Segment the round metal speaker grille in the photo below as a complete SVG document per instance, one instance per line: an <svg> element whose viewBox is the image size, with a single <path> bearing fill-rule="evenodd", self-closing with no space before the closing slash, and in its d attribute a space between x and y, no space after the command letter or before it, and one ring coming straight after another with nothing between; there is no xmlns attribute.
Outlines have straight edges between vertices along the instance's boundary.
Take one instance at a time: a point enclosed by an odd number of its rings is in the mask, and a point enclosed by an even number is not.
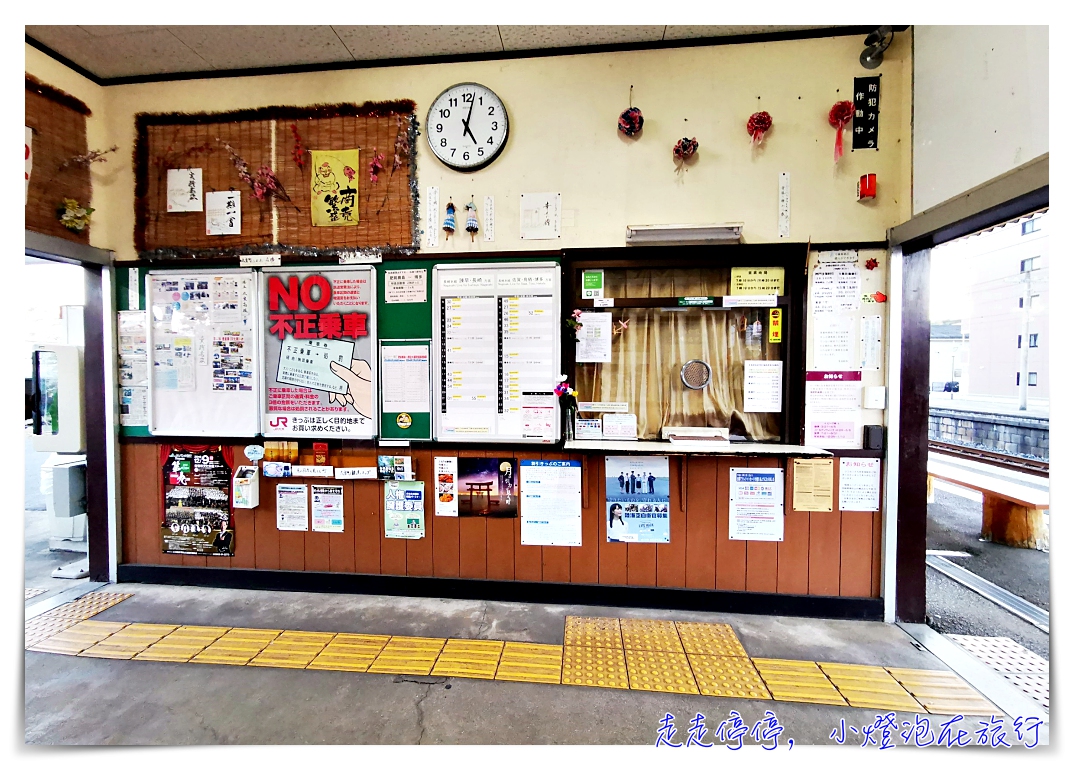
<svg viewBox="0 0 1074 770"><path fill-rule="evenodd" d="M696 359L686 362L683 366L680 373L681 380L687 388L695 390L703 388L710 383L712 372L711 368L706 362Z"/></svg>

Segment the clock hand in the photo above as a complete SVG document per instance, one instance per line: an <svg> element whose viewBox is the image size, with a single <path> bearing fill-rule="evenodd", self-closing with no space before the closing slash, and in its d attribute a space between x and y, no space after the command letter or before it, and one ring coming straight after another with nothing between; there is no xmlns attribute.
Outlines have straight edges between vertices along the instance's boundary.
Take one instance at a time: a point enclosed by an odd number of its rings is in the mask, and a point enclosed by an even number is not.
<svg viewBox="0 0 1074 770"><path fill-rule="evenodd" d="M474 101L472 100L469 112L467 118L463 119L464 131L464 135L468 133L475 144L477 144L477 141L469 127L469 120L472 115L474 105Z"/></svg>

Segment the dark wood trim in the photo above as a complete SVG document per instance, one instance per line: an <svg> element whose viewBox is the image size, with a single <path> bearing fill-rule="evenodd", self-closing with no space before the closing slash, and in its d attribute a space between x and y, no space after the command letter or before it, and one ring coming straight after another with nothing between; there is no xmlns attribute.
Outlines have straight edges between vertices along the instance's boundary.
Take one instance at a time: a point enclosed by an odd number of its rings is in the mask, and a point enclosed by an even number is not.
<svg viewBox="0 0 1074 770"><path fill-rule="evenodd" d="M927 514L927 483L930 341L929 300L931 255L929 249L903 255L902 308L901 340L898 486L895 611L898 621L920 623L925 622L926 602L925 561Z"/></svg>
<svg viewBox="0 0 1074 770"><path fill-rule="evenodd" d="M449 578L226 568L123 564L118 567L118 583L132 582L260 590L271 590L429 597L442 598L664 609L867 620L883 620L883 600L869 598L799 595L635 586Z"/></svg>
<svg viewBox="0 0 1074 770"><path fill-rule="evenodd" d="M86 485L88 550L90 581L109 581L109 532L108 464L107 459L110 426L106 419L107 400L104 333L103 281L107 276L100 266L85 264L84 351L84 405L86 440Z"/></svg>
<svg viewBox="0 0 1074 770"><path fill-rule="evenodd" d="M799 40L843 36L865 36L874 31L876 26L835 26L816 29L665 41L658 41L490 52L470 54L365 60L225 70L214 70L103 78L90 72L28 35L25 36L26 43L72 69L98 85L105 86L201 79L208 79L351 70L465 62L495 61L629 51L664 50L668 49ZM893 26L895 32L904 32L909 25Z"/></svg>
<svg viewBox="0 0 1074 770"><path fill-rule="evenodd" d="M903 246L904 253L910 253L927 249L1000 224L1048 207L1049 203L1049 186L1045 186L999 205L991 207L940 229L905 242Z"/></svg>

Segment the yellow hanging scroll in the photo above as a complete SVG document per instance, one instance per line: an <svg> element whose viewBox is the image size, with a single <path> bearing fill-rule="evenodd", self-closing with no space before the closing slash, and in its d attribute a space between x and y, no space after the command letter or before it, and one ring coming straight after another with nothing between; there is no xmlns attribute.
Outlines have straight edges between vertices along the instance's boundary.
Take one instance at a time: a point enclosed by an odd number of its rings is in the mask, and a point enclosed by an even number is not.
<svg viewBox="0 0 1074 770"><path fill-rule="evenodd" d="M359 219L359 183L360 167L359 158L360 148L348 150L324 151L312 150L311 210L313 226L357 226Z"/></svg>

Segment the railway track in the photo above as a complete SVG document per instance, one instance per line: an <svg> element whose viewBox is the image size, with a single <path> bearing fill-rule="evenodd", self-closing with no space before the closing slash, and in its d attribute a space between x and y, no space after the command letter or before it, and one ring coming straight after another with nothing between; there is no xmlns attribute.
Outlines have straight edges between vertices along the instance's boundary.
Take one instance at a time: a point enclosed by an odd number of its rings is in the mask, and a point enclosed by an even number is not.
<svg viewBox="0 0 1074 770"><path fill-rule="evenodd" d="M1025 473L1045 477L1049 476L1049 461L1026 458L944 442L930 440L928 444L930 452L960 457Z"/></svg>

